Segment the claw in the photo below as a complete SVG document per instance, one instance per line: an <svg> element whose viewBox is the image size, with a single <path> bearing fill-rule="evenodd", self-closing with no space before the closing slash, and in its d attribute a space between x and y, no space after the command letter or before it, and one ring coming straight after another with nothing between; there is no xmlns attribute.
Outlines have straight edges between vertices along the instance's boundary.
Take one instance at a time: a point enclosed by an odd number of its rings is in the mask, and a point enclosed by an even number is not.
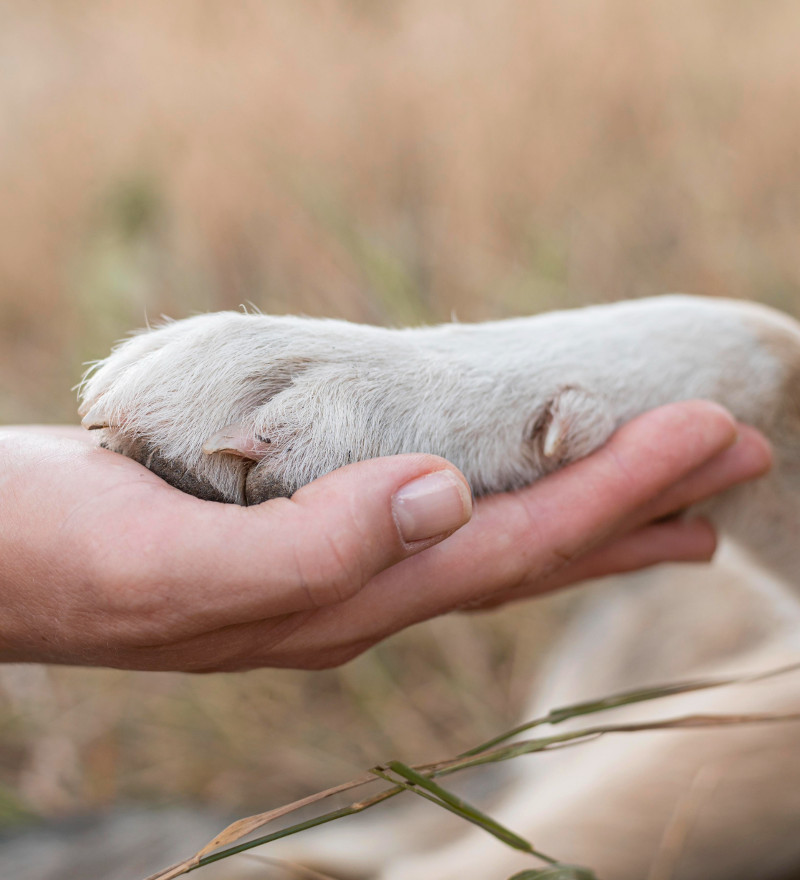
<svg viewBox="0 0 800 880"><path fill-rule="evenodd" d="M556 414L547 428L546 434L544 440L542 450L543 455L548 458L553 458L557 456L562 446L564 440L567 434L567 427L563 420Z"/></svg>
<svg viewBox="0 0 800 880"><path fill-rule="evenodd" d="M537 414L530 431L529 438L534 444L546 468L567 464L589 454L605 442L614 430L615 424L605 397L577 386L566 386L558 391Z"/></svg>
<svg viewBox="0 0 800 880"><path fill-rule="evenodd" d="M255 461L259 461L266 455L271 442L270 438L253 437L252 432L246 429L242 423L233 423L220 430L207 439L202 446L202 451L207 454L224 453Z"/></svg>
<svg viewBox="0 0 800 880"><path fill-rule="evenodd" d="M81 421L81 425L88 430L95 430L110 427L108 419L102 412L98 402L88 409Z"/></svg>

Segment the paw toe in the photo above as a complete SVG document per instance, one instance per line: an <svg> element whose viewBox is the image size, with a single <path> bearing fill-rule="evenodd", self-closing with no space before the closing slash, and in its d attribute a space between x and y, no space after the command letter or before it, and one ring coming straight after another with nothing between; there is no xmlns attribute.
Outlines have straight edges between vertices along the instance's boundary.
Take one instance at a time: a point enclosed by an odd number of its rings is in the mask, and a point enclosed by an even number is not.
<svg viewBox="0 0 800 880"><path fill-rule="evenodd" d="M604 443L613 431L615 425L608 402L600 395L576 386L567 386L556 393L535 416L528 432L532 453L544 472L549 472L588 455Z"/></svg>
<svg viewBox="0 0 800 880"><path fill-rule="evenodd" d="M247 506L258 504L279 497L291 497L297 487L291 485L285 480L263 466L254 466L249 471L245 480L244 496Z"/></svg>

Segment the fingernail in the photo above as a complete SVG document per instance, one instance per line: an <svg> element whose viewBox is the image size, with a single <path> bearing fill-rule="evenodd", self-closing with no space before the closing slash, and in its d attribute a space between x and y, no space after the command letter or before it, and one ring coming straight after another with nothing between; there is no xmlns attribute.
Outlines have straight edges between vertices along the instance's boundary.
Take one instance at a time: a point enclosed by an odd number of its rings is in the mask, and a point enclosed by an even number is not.
<svg viewBox="0 0 800 880"><path fill-rule="evenodd" d="M745 479L761 476L770 471L774 462L774 456L772 447L767 438L755 429L746 425L742 425L737 436L736 445L740 447L738 451L742 458L740 469L741 476Z"/></svg>
<svg viewBox="0 0 800 880"><path fill-rule="evenodd" d="M397 491L392 499L393 515L403 540L408 543L434 538L453 531L469 521L472 511L472 502L470 493L463 481L450 471L443 470L426 475L407 484Z"/></svg>

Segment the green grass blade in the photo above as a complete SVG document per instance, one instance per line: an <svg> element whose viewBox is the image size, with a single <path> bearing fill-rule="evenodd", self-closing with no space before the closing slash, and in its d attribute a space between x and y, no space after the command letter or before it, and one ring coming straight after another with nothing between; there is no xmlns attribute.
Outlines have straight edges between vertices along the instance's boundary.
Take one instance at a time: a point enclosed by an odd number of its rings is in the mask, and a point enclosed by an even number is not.
<svg viewBox="0 0 800 880"><path fill-rule="evenodd" d="M540 869L527 870L514 875L508 880L597 880L596 875L591 871L582 867L564 864L557 864Z"/></svg>
<svg viewBox="0 0 800 880"><path fill-rule="evenodd" d="M398 761L392 761L387 765L392 771L406 780L413 786L417 786L432 795L441 805L492 835L513 848L538 857L547 862L555 863L555 860L537 851L532 844L461 798L436 783L429 777Z"/></svg>
<svg viewBox="0 0 800 880"><path fill-rule="evenodd" d="M570 719L624 706L686 693L743 683L758 682L766 679L800 670L800 663L793 663L764 673L716 679L696 680L635 689L595 700L586 701L551 710L545 715L511 729L463 753L458 757L465 757L478 754L543 724L558 724Z"/></svg>

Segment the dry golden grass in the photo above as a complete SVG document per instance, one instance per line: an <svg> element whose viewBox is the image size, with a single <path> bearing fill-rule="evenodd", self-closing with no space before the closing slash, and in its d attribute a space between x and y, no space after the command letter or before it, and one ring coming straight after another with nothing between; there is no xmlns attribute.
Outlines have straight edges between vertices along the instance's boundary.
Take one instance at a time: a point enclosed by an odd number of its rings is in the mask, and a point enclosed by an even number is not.
<svg viewBox="0 0 800 880"><path fill-rule="evenodd" d="M483 318L672 290L755 298L795 311L799 308L800 66L796 63L800 8L792 3L578 0L547 4L489 0L295 0L291 3L129 0L0 0L0 421L74 420L74 386L85 360L105 354L114 339L162 312L175 316L252 301L266 311L296 311L383 322ZM206 678L26 668L0 670L0 807L7 815L64 813L128 798L212 800L224 806L263 808L344 778L388 755L415 761L453 752L509 724L523 697L528 670L551 628L538 608L481 621L453 618L402 636L337 673L269 673Z"/></svg>

